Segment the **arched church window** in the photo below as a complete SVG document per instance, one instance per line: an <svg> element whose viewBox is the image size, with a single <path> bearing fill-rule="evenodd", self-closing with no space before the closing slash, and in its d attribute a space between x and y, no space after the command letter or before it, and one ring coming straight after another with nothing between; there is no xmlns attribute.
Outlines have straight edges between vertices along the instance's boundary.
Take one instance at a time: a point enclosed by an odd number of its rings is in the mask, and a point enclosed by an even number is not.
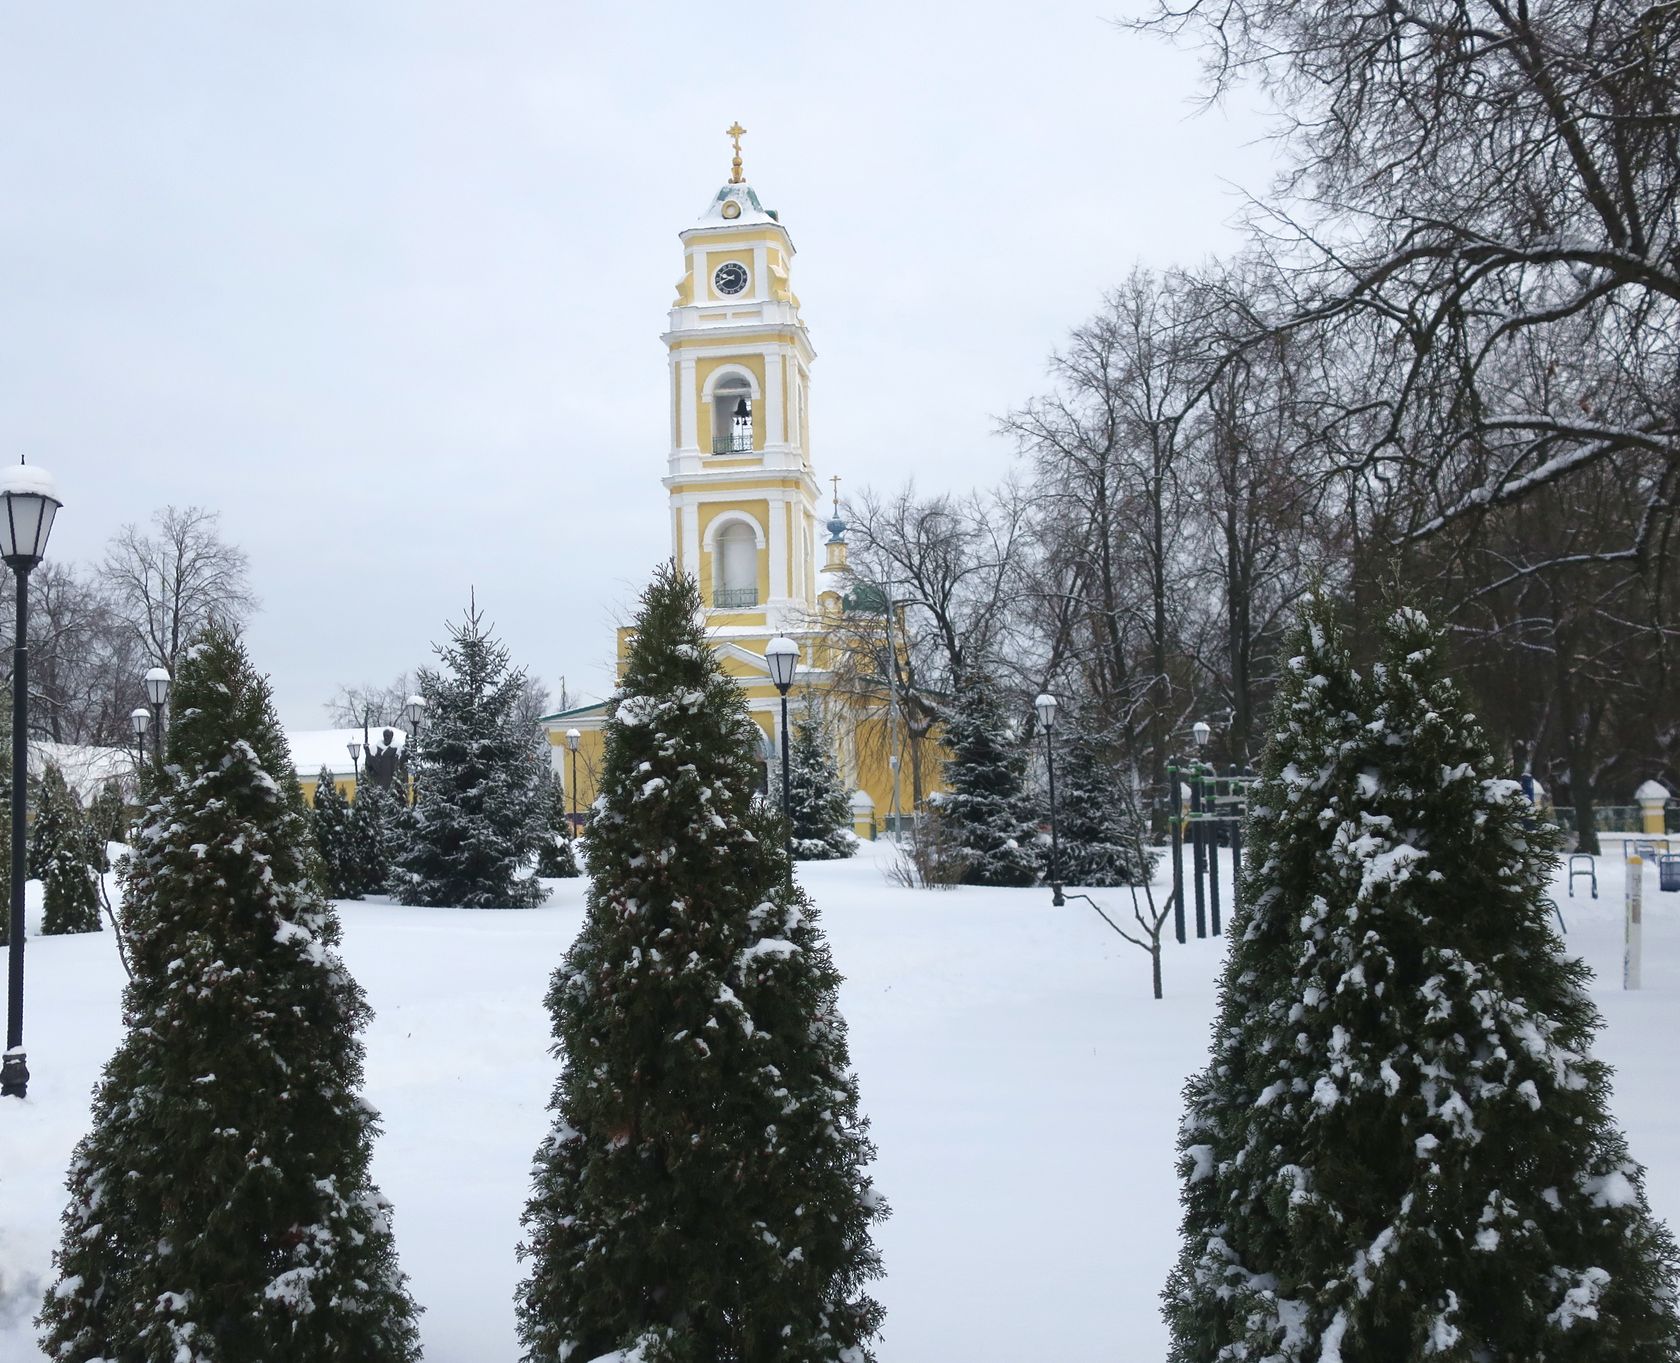
<svg viewBox="0 0 1680 1363"><path fill-rule="evenodd" d="M758 602L758 553L756 539L751 526L737 520L721 528L715 540L713 553L714 573L713 605L717 608L740 608L756 606Z"/></svg>
<svg viewBox="0 0 1680 1363"><path fill-rule="evenodd" d="M713 404L713 454L749 452L753 449L753 419L752 402L748 380L738 375L730 375L723 378L714 389Z"/></svg>

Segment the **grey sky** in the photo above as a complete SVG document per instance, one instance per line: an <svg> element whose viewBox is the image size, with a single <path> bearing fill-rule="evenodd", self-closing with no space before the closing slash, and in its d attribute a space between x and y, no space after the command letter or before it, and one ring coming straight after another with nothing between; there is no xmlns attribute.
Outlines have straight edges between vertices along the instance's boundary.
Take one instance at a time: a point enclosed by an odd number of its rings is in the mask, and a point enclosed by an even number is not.
<svg viewBox="0 0 1680 1363"><path fill-rule="evenodd" d="M52 557L93 559L116 526L169 501L218 507L228 536L247 549L264 607L249 637L291 726L320 727L322 702L340 682L381 681L418 663L475 591L517 659L547 681L598 694L609 686L612 631L669 541L661 478L668 438L662 329L682 262L677 237L728 175L727 124L744 123L746 176L794 234L796 288L814 337L813 456L825 481L963 489L996 479L1014 462L992 419L1042 387L1045 356L1133 264L1192 260L1232 246L1233 182L1259 189L1268 172L1253 120L1193 113L1194 59L1111 27L1099 4L591 5L548 3L10 4L0 18L0 452L49 466L65 500Z"/></svg>

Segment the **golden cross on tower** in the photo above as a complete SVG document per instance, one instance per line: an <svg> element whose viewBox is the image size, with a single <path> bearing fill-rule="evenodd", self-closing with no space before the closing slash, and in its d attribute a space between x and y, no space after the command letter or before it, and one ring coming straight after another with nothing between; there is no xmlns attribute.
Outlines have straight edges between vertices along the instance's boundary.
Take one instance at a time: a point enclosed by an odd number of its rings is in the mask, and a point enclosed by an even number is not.
<svg viewBox="0 0 1680 1363"><path fill-rule="evenodd" d="M742 164L740 138L748 131L741 126L737 119L725 133L732 138L734 153L732 164L732 172L730 183L744 183Z"/></svg>
<svg viewBox="0 0 1680 1363"><path fill-rule="evenodd" d="M833 515L835 519L839 519L838 504L838 489L841 479L839 475L833 475L830 480L833 487Z"/></svg>

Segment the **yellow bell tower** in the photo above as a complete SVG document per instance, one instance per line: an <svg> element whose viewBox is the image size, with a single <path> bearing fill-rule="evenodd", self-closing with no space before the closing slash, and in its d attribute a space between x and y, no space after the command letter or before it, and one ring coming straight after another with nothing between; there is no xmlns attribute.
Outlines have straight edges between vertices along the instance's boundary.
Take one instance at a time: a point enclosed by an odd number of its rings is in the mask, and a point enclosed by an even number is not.
<svg viewBox="0 0 1680 1363"><path fill-rule="evenodd" d="M675 561L697 578L716 639L744 643L805 631L817 609L818 486L809 458L808 393L814 352L789 281L794 246L786 228L742 176L739 123L727 131L734 140L733 172L694 224L681 232L685 265L665 333L671 388L671 446L666 477Z"/></svg>

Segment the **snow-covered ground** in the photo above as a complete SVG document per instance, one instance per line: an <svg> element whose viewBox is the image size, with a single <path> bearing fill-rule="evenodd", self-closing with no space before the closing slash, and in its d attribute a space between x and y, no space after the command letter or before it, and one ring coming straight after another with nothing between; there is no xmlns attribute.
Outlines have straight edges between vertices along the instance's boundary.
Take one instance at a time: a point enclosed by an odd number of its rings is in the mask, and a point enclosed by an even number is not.
<svg viewBox="0 0 1680 1363"><path fill-rule="evenodd" d="M1206 1051L1221 941L1167 946L1164 1002L1149 998L1146 956L1117 939L1085 905L1051 908L1048 890L911 891L886 883L880 847L850 862L801 866L847 980L842 996L863 1095L880 1151L877 1181L895 1209L879 1236L888 1276L877 1289L888 1310L882 1363L1054 1359L1064 1363L1159 1359L1165 1343L1156 1298L1176 1249L1177 1191L1172 1149L1181 1085ZM580 921L583 881L569 881L539 910L500 913L345 904L345 955L378 1013L368 1035L368 1095L385 1113L374 1174L395 1203L398 1247L418 1302L429 1363L512 1363L516 1225L554 1071L541 995ZM29 1100L0 1102L0 1360L37 1359L30 1320L48 1276L67 1158L87 1119L89 1089L118 1038L121 973L109 934L30 940L28 951ZM1558 894L1570 927L1567 943L1597 971L1596 998L1608 1022L1599 1050L1617 1069L1615 1110L1648 1174L1652 1204L1671 1224L1680 1223L1680 1122L1674 1040L1680 1033L1680 894L1659 895L1648 869L1643 991L1621 991L1622 868L1603 857L1598 902ZM1120 908L1124 891L1100 891L1101 902Z"/></svg>

